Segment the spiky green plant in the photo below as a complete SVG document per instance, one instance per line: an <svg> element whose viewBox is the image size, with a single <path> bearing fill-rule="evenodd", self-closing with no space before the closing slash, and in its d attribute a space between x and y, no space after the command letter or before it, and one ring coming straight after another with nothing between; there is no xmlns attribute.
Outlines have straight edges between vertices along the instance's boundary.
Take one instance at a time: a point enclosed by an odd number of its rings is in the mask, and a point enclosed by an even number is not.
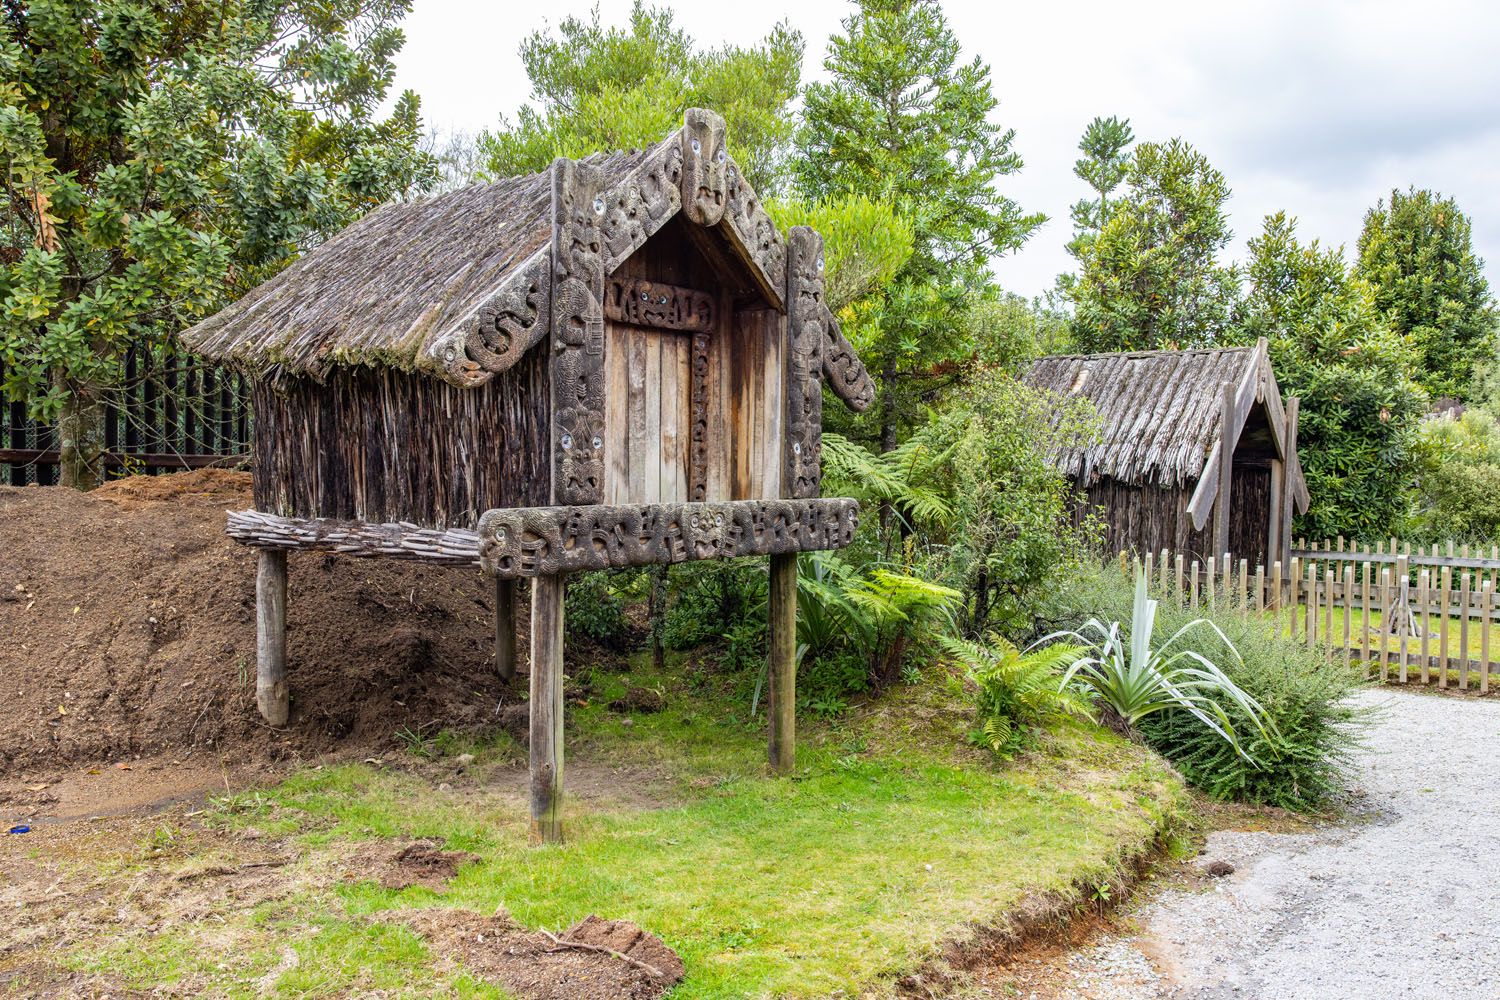
<svg viewBox="0 0 1500 1000"><path fill-rule="evenodd" d="M1074 688L1058 685L1064 669L1084 652L1080 647L1059 643L1024 653L1009 641L992 630L982 643L944 636L939 641L950 657L965 668L968 681L972 686L977 718L976 728L970 732L970 740L1006 759L1029 744L1037 729L1050 719L1063 714L1089 715L1090 705L1087 699Z"/></svg>
<svg viewBox="0 0 1500 1000"><path fill-rule="evenodd" d="M1065 638L1083 647L1063 675L1060 688L1074 686L1088 693L1101 708L1106 721L1133 735L1140 720L1169 709L1183 709L1232 746L1243 758L1255 761L1241 746L1224 704L1230 701L1264 735L1269 735L1266 714L1258 702L1236 685L1220 667L1195 650L1172 648L1197 628L1213 629L1238 664L1240 655L1219 627L1207 619L1196 619L1183 626L1159 646L1153 646L1158 601L1148 598L1146 575L1137 568L1132 617L1127 633L1120 622L1104 623L1092 618L1077 631L1060 631L1041 638L1031 649Z"/></svg>

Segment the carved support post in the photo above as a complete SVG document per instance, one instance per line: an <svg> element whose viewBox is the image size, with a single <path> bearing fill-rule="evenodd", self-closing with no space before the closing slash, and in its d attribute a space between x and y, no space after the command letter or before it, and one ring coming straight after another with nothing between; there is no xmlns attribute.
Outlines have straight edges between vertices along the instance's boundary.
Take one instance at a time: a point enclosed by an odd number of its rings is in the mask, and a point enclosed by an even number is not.
<svg viewBox="0 0 1500 1000"><path fill-rule="evenodd" d="M558 843L562 842L563 768L564 763L563 638L565 575L537 577L532 584L530 700L530 794L531 816L530 839L533 844Z"/></svg>
<svg viewBox="0 0 1500 1000"><path fill-rule="evenodd" d="M1291 557L1292 524L1295 512L1294 503L1293 471L1297 445L1297 437L1300 400L1295 396L1286 401L1286 442L1281 495L1273 498L1273 502L1279 503L1281 508L1279 525L1280 535L1277 545L1280 559L1289 565Z"/></svg>
<svg viewBox="0 0 1500 1000"><path fill-rule="evenodd" d="M497 674L507 682L513 681L516 671L516 631L515 612L516 584L514 580L496 578L495 583L496 612L495 617L495 655Z"/></svg>
<svg viewBox="0 0 1500 1000"><path fill-rule="evenodd" d="M256 599L257 639L257 666L256 695L259 712L270 725L277 727L285 726L289 716L289 689L286 677L286 634L287 556L285 550L261 549L258 554Z"/></svg>
<svg viewBox="0 0 1500 1000"><path fill-rule="evenodd" d="M793 498L808 498L820 495L820 471L823 352L827 334L824 321L824 240L811 228L798 226L789 230L786 304L787 342L784 385L785 411L783 450L784 495Z"/></svg>
<svg viewBox="0 0 1500 1000"><path fill-rule="evenodd" d="M771 555L768 614L769 626L768 708L769 722L769 759L772 770L778 773L790 773L795 767L796 640L797 594L797 555Z"/></svg>
<svg viewBox="0 0 1500 1000"><path fill-rule="evenodd" d="M1235 411L1235 388L1233 382L1227 382L1223 386L1221 404L1221 432L1219 458L1219 485L1214 507L1214 555L1220 557L1229 552L1232 484L1233 478L1233 456L1235 441L1234 415Z"/></svg>
<svg viewBox="0 0 1500 1000"><path fill-rule="evenodd" d="M603 307L604 289L604 257L600 223L607 206L602 194L602 178L596 167L560 158L552 163L552 248L551 328L552 438L553 453L552 500L561 505L601 504L604 466L605 344Z"/></svg>

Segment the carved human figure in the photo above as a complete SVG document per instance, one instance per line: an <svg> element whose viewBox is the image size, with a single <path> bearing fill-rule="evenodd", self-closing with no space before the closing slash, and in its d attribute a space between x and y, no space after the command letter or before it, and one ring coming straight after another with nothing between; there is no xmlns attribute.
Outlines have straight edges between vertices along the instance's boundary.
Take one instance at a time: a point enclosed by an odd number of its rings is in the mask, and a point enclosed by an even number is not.
<svg viewBox="0 0 1500 1000"><path fill-rule="evenodd" d="M705 110L696 108L687 110L682 135L682 165L681 186L683 211L691 221L704 226L717 225L723 217L728 201L727 181L728 155L725 140L725 123L721 116Z"/></svg>

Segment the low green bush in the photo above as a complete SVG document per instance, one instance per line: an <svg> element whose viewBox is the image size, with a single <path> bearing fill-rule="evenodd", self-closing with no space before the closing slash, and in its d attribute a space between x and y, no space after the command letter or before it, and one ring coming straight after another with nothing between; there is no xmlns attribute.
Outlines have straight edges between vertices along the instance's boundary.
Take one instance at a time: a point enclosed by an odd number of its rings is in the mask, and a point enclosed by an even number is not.
<svg viewBox="0 0 1500 1000"><path fill-rule="evenodd" d="M630 598L632 579L628 572L621 574L602 571L577 574L568 580L564 610L566 631L569 638L583 638L599 645L621 650L632 645L632 632L624 611Z"/></svg>
<svg viewBox="0 0 1500 1000"><path fill-rule="evenodd" d="M1194 618L1207 617L1225 634L1223 640L1210 629L1193 629L1180 645L1220 665L1233 682L1263 708L1267 724L1263 732L1233 702L1225 707L1238 734L1243 755L1189 712L1170 709L1140 721L1139 738L1173 762L1191 784L1217 799L1309 811L1323 807L1344 788L1351 752L1360 741L1364 714L1347 700L1361 684L1355 673L1283 636L1274 622L1229 608L1187 610L1168 600L1162 602L1157 630L1169 636ZM1133 598L1131 581L1114 566L1080 568L1070 585L1054 595L1037 627L1038 633L1077 628L1090 617L1128 623ZM1237 658L1226 649L1224 639L1239 653Z"/></svg>
<svg viewBox="0 0 1500 1000"><path fill-rule="evenodd" d="M1048 720L1067 714L1086 716L1090 710L1086 699L1060 682L1065 668L1082 650L1061 643L1024 653L997 633L990 632L982 643L947 637L939 641L950 657L965 668L964 688L976 705L976 726L970 733L970 741L1006 758L1027 747Z"/></svg>

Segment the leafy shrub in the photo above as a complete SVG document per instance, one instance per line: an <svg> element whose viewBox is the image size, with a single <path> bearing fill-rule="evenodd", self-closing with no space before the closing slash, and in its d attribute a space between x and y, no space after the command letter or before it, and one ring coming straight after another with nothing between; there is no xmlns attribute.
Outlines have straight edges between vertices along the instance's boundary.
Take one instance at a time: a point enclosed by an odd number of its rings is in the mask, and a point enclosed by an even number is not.
<svg viewBox="0 0 1500 1000"><path fill-rule="evenodd" d="M630 644L631 630L625 615L626 598L633 573L615 575L609 572L589 572L569 578L564 605L565 623L569 637L582 637L600 645L623 650Z"/></svg>
<svg viewBox="0 0 1500 1000"><path fill-rule="evenodd" d="M1488 542L1500 537L1500 510L1493 501L1500 492L1500 425L1486 409L1470 408L1457 417L1446 415L1424 419L1418 438L1418 468L1416 500L1404 537L1437 541L1467 541Z"/></svg>
<svg viewBox="0 0 1500 1000"><path fill-rule="evenodd" d="M1253 615L1243 618L1232 608L1189 611L1168 600L1160 607L1161 628L1172 632L1201 614L1213 621L1225 638L1206 630L1195 631L1186 646L1222 666L1232 681L1262 707L1268 724L1263 734L1232 703L1225 706L1249 761L1185 712L1168 710L1140 722L1139 734L1147 744L1174 762L1191 784L1216 798L1307 811L1322 807L1344 787L1351 751L1358 745L1365 715L1347 700L1360 684L1356 674L1281 635L1272 623ZM1089 616L1117 620L1127 617L1134 598L1130 584L1115 567L1081 566L1067 588L1057 593L1044 612L1043 625L1048 630L1076 627ZM1228 656L1225 639L1239 653L1238 659Z"/></svg>
<svg viewBox="0 0 1500 1000"><path fill-rule="evenodd" d="M672 566L669 578L671 596L664 623L663 642L667 649L681 650L724 639L727 634L748 622L764 629L767 592L767 577L764 564L745 560L707 560Z"/></svg>
<svg viewBox="0 0 1500 1000"><path fill-rule="evenodd" d="M1060 683L1063 670L1082 650L1062 643L1024 653L997 633L990 632L983 643L945 637L940 643L951 657L966 668L966 676L975 704L978 724L970 734L971 742L988 748L1004 759L1028 745L1039 727L1049 719L1062 714L1088 714L1088 702Z"/></svg>

